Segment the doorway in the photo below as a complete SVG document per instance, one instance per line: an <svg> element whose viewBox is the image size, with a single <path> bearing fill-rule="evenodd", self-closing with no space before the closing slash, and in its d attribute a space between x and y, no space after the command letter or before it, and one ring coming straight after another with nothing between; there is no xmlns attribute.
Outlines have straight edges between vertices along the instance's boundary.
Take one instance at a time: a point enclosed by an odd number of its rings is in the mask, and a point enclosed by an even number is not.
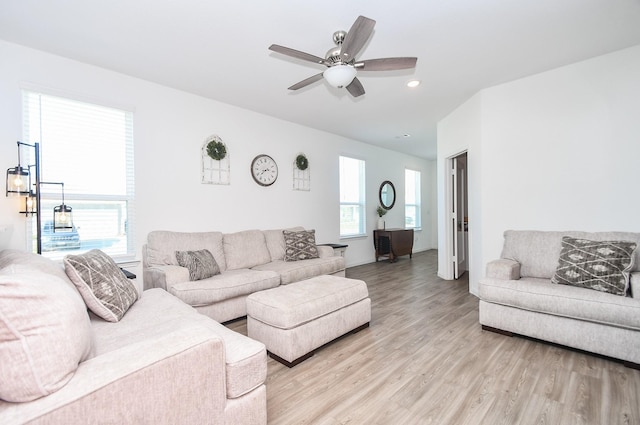
<svg viewBox="0 0 640 425"><path fill-rule="evenodd" d="M467 151L450 159L451 173L451 219L450 226L452 245L453 275L454 279L459 279L468 269L469 248L468 247L469 242L468 201L468 170Z"/></svg>

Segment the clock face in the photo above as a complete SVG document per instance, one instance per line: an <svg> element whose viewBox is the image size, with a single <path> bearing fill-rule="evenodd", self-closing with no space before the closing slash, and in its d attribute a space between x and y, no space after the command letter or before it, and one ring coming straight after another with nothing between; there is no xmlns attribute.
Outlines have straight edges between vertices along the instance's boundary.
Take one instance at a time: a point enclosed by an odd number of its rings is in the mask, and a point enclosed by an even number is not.
<svg viewBox="0 0 640 425"><path fill-rule="evenodd" d="M251 165L251 173L254 179L259 185L266 186L272 185L276 180L278 176L278 170L276 162L268 155L261 154L254 158Z"/></svg>

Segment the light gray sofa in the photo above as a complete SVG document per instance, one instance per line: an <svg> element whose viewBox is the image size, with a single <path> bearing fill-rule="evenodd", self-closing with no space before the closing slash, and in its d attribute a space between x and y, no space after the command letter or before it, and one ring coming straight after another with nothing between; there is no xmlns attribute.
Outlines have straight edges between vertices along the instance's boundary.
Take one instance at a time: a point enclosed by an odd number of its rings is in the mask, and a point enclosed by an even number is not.
<svg viewBox="0 0 640 425"><path fill-rule="evenodd" d="M163 288L197 310L221 323L246 316L246 298L252 293L321 275L330 275L345 276L345 265L343 257L336 255L330 246L317 246L319 257L296 261L284 261L286 246L282 228L271 230L248 230L234 233L153 231L149 233L146 244L143 248L143 280L144 288ZM177 264L176 251L193 251L207 249L213 256L221 273L206 279L190 281L188 269ZM285 230L296 231L303 231L302 226Z"/></svg>
<svg viewBox="0 0 640 425"><path fill-rule="evenodd" d="M266 351L263 344L230 330L195 310L164 290L154 289L143 292L118 322L108 322L87 311L87 306L60 264L35 254L6 249L0 254L0 424L67 424L90 423L113 424L266 424ZM15 401L21 398L31 401Z"/></svg>
<svg viewBox="0 0 640 425"><path fill-rule="evenodd" d="M623 232L599 232L593 233L570 231L509 231L504 232L505 239L501 258L488 263L485 277L479 281L479 320L485 329L523 335L575 348L621 360L629 366L638 368L640 361L640 248L633 255L635 262L630 274L630 295L622 296L579 287L552 283L551 280L556 271L562 247L562 237L567 236L595 241L632 241L640 245L640 234Z"/></svg>

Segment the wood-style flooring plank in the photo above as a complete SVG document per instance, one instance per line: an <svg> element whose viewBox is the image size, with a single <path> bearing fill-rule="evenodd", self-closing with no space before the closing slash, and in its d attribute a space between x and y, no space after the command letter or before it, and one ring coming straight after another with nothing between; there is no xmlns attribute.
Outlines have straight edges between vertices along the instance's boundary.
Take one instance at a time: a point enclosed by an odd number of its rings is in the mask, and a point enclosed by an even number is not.
<svg viewBox="0 0 640 425"><path fill-rule="evenodd" d="M397 263L379 262L347 269L347 277L366 281L372 302L372 318L370 327L326 346L310 358L290 369L272 359L268 359L267 396L268 421L270 425L309 424L320 425L355 424L513 425L596 424L640 424L640 371L628 368L615 361L522 337L511 337L482 330L478 322L478 299L468 292L468 280L445 281L437 277L437 251L414 253L413 258L400 257ZM239 320L227 326L246 335L246 320Z"/></svg>

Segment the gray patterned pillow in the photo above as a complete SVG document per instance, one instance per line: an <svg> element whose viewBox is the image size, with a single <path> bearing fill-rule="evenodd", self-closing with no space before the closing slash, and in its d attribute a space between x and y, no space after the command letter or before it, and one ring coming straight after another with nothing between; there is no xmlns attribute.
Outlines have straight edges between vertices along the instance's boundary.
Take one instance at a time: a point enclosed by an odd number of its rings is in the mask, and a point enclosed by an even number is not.
<svg viewBox="0 0 640 425"><path fill-rule="evenodd" d="M188 269L189 271L190 280L193 281L205 279L221 273L219 267L213 256L209 250L203 249L204 250L192 251L176 251L175 254L179 265Z"/></svg>
<svg viewBox="0 0 640 425"><path fill-rule="evenodd" d="M76 286L88 308L94 313L105 320L111 322L116 322L120 320L129 308L138 298L138 293L135 286L125 275L109 255L96 248L81 255L66 255L63 260L66 272L69 278Z"/></svg>
<svg viewBox="0 0 640 425"><path fill-rule="evenodd" d="M552 278L553 283L582 287L623 296L627 295L629 284L629 273L633 266L634 252L637 246L636 242L626 241L594 241L564 236L562 240L562 247L558 266L555 274Z"/></svg>
<svg viewBox="0 0 640 425"><path fill-rule="evenodd" d="M304 260L314 258L319 258L318 250L315 241L315 230L301 231L291 231L283 230L283 232L285 243L285 248L284 261L293 261Z"/></svg>

